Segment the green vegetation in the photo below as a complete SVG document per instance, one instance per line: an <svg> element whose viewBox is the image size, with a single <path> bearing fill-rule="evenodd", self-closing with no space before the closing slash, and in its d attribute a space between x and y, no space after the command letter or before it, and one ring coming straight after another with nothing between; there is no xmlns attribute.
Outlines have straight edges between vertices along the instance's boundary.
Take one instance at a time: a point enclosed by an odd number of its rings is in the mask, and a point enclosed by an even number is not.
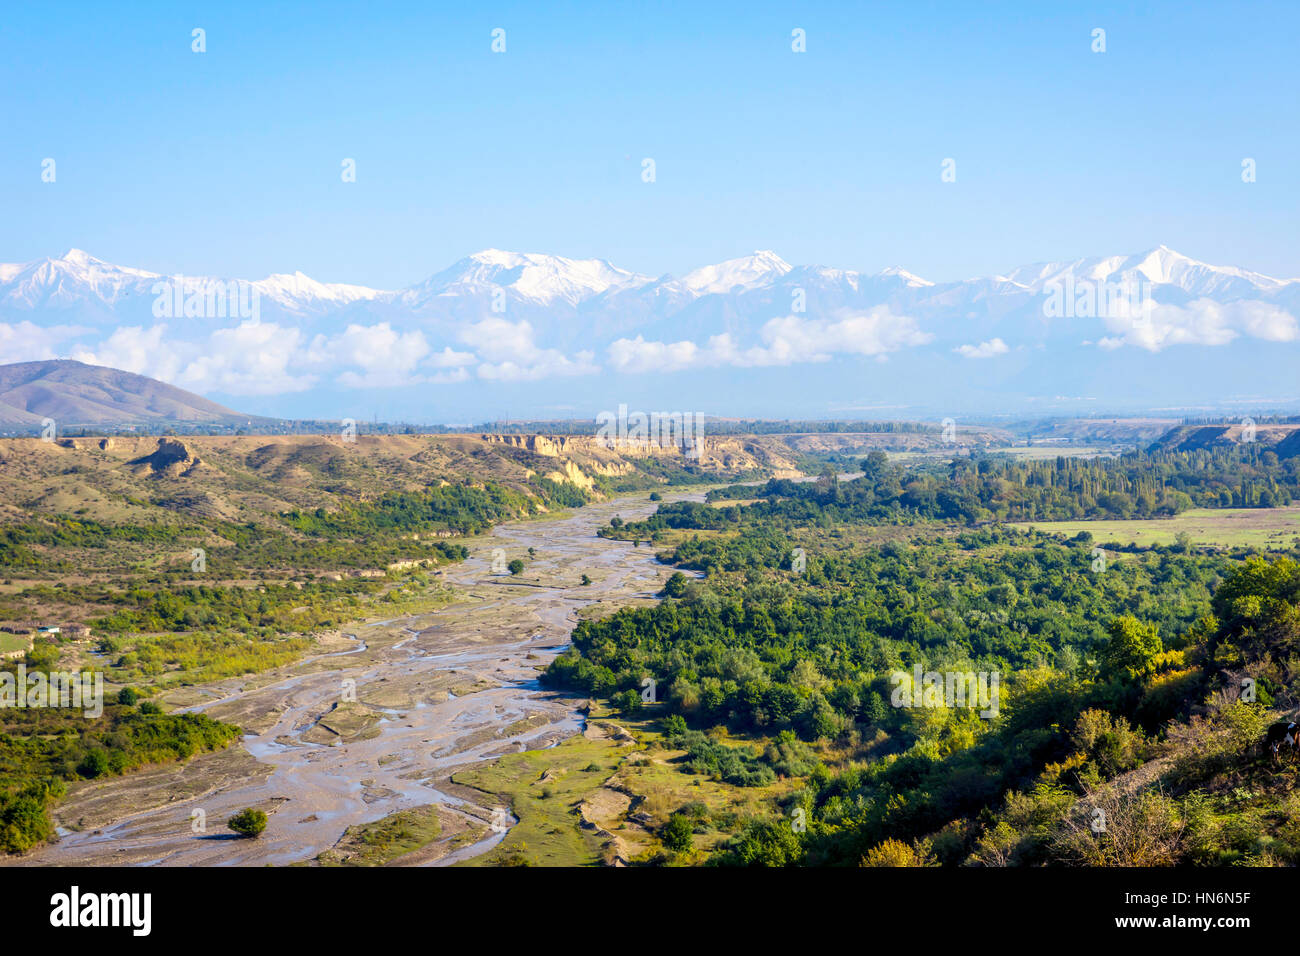
<svg viewBox="0 0 1300 956"><path fill-rule="evenodd" d="M1171 545L1185 541L1189 545L1234 549L1249 548L1257 550L1288 550L1295 547L1300 537L1300 508L1292 506L1272 509L1195 508L1171 517L1149 519L1043 522L1021 525L1045 532L1070 537L1087 532L1098 542L1132 546Z"/></svg>
<svg viewBox="0 0 1300 956"><path fill-rule="evenodd" d="M604 534L624 539L652 537L671 546L661 559L704 574L702 582L674 573L655 607L631 609L576 627L573 646L549 665L545 682L620 703L648 677L660 687L667 745L682 749L678 773L704 775L724 786L768 794L765 810L734 821L728 839L712 848L708 862L726 865L1163 865L1197 863L1292 863L1300 861L1300 803L1290 795L1297 770L1268 765L1258 746L1275 700L1297 700L1300 684L1292 663L1300 647L1300 566L1288 555L1272 560L1196 550L1185 535L1149 548L1129 546L1098 563L1086 522L1071 539L989 522L1022 515L1174 514L1195 505L1271 507L1291 499L1296 462L1248 448L1132 455L1092 462L979 460L954 463L948 473L901 469L870 455L861 480L740 486L711 495L715 502L758 500L746 505L668 504L645 522L612 522ZM916 666L928 672L1000 676L996 715L940 697L919 706L900 706L896 692ZM685 824L666 820L659 836L664 845L684 846ZM1110 828L1099 835L1088 825L1100 808ZM861 533L884 525L898 528L885 538ZM720 728L753 742L723 744ZM784 777L800 782L789 792L772 792Z"/></svg>
<svg viewBox="0 0 1300 956"><path fill-rule="evenodd" d="M682 813L674 813L661 831L661 839L665 847L674 852L689 852L693 847L693 824L690 817Z"/></svg>
<svg viewBox="0 0 1300 956"><path fill-rule="evenodd" d="M1174 640L1208 611L1212 587L1231 564L1226 558L1152 552L1137 560L1113 561L1104 573L1096 573L1087 543L1065 544L1044 536L990 528L839 553L809 554L802 574L787 570L794 541L762 530L728 539L689 539L672 552L671 561L707 572L706 583L670 579L667 591L682 594L653 608L626 609L600 621L582 621L573 633L573 646L549 665L545 681L600 697L636 689L647 676L656 680L668 708L705 727L723 723L734 731L772 733L791 728L806 740L848 732L906 734L912 718L890 706L890 674L922 663L928 670L1014 671L1048 662L1072 671L1103 651L1111 618L1137 614Z"/></svg>
<svg viewBox="0 0 1300 956"><path fill-rule="evenodd" d="M606 741L578 737L549 750L506 755L488 766L455 772L452 781L481 791L508 808L520 822L511 828L497 855L468 860L469 866L501 864L588 865L601 861L601 841L597 836L578 826L573 807L584 795L598 788L615 770L620 759L631 747L614 748Z"/></svg>
<svg viewBox="0 0 1300 956"><path fill-rule="evenodd" d="M247 808L232 816L227 822L228 828L245 838L257 838L267 827L267 816L264 811L253 808Z"/></svg>
<svg viewBox="0 0 1300 956"><path fill-rule="evenodd" d="M430 805L397 812L374 822L349 827L335 847L320 854L316 862L324 866L384 866L405 855L427 847L443 836L443 826L437 805ZM475 837L482 831L478 828L465 828L453 842L460 843Z"/></svg>
<svg viewBox="0 0 1300 956"><path fill-rule="evenodd" d="M939 520L976 524L982 522L1171 516L1195 507L1272 507L1285 505L1300 494L1300 456L1280 460L1276 453L1248 445L1183 452L1136 452L1116 458L1025 460L984 456L919 466L909 471L890 463L884 452L874 451L861 461L862 477L842 483L830 468L815 483L773 480L762 486L739 486L709 493L710 502L746 497L763 499L749 506L713 507L688 501L664 505L649 520L607 530L608 536L624 538L651 537L668 529L730 530L743 525L828 527L848 523L906 523Z"/></svg>
<svg viewBox="0 0 1300 956"><path fill-rule="evenodd" d="M22 852L51 836L49 804L61 796L65 782L124 773L146 764L178 760L228 745L240 731L197 714L169 715L147 698L163 688L251 674L290 663L312 647L315 636L366 616L430 610L452 599L439 569L469 556L459 538L484 532L498 522L583 506L594 495L560 476L553 460L523 447L474 438L362 440L347 448L325 439L294 441L247 439L171 442L166 457L128 437L125 442L35 443L6 458L4 499L21 517L0 527L0 622L29 629L32 623L88 623L92 635L41 636L26 656L27 667L94 669L114 685L98 719L52 709L0 708L0 851ZM634 460L624 474L602 478L598 489L646 488L717 480L715 474L676 461ZM28 637L0 634L0 651L28 650ZM605 462L600 455L566 463L578 468Z"/></svg>
<svg viewBox="0 0 1300 956"><path fill-rule="evenodd" d="M223 748L239 737L239 729L201 714L164 714L145 701L137 708L118 697L115 703L105 700L101 716L88 718L82 708L56 707L24 708L0 707L0 830L0 852L21 853L52 836L48 806L63 795L66 782L122 774L145 765L186 759L199 753ZM43 649L30 653L24 663L32 670L52 667L54 655ZM4 669L12 676L15 663Z"/></svg>
<svg viewBox="0 0 1300 956"><path fill-rule="evenodd" d="M536 513L539 506L549 501L567 506L580 506L587 500L576 487L548 481L539 482L536 494L531 495L494 484L479 487L463 484L431 488L418 492L390 492L373 501L351 505L331 512L321 508L309 513L294 511L285 516L286 523L298 531L317 537L364 537L376 534L390 535L423 531L446 531L464 535L481 533L503 519Z"/></svg>

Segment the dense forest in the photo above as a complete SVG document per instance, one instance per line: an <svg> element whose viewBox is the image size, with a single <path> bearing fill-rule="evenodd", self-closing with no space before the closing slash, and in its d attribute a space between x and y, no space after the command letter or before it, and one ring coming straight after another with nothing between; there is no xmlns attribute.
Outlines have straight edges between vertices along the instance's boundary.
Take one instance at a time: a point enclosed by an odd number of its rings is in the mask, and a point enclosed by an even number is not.
<svg viewBox="0 0 1300 956"><path fill-rule="evenodd" d="M625 609L607 619L578 624L571 648L551 663L546 680L602 697L638 687L649 676L663 689L666 707L703 726L725 724L737 730L793 730L808 740L849 731L907 733L911 713L888 707L891 673L922 663L928 669L1012 672L1045 665L1071 673L1094 663L1107 645L1107 621L1133 614L1156 628L1166 646L1179 649L1193 639L1209 611L1212 591L1229 567L1228 558L1191 556L1167 550L1112 564L1104 574L1094 571L1090 543L1060 544L1045 536L986 529L949 540L919 538L914 545L887 544L845 556L810 557L802 574L787 570L789 547L773 546L772 539L683 543L672 556L679 563L704 567L763 568L773 573L754 584L702 583L675 576L666 587L667 600L650 609ZM747 560L731 563L719 554L743 552Z"/></svg>
<svg viewBox="0 0 1300 956"><path fill-rule="evenodd" d="M986 456L908 469L890 463L884 452L873 452L861 461L862 476L845 482L829 470L813 483L774 479L761 486L735 486L710 493L710 503L735 499L762 499L745 507L682 502L663 505L650 519L603 531L608 537L649 538L666 529L724 530L752 524L833 526L848 523L903 523L938 520L969 523L1170 516L1192 508L1284 506L1300 495L1300 457L1281 459L1272 451L1246 446L1175 452L1136 452L1113 458L1057 458L1038 461Z"/></svg>
<svg viewBox="0 0 1300 956"><path fill-rule="evenodd" d="M1247 448L1039 462L981 459L904 473L876 454L862 462L863 477L734 487L710 494L713 504L667 503L645 522L615 522L601 533L619 539L672 541L660 558L684 570L670 577L659 604L579 624L571 648L549 665L545 682L607 699L629 712L645 709L638 690L653 680L667 745L685 751L681 769L747 788L797 776L802 787L741 827L710 862L727 865L911 865L1300 863L1300 802L1290 798L1289 771L1268 766L1257 746L1275 708L1300 703L1300 567L1290 556L1267 560L1178 545L1136 548L1099 563L1089 534L1069 539L1001 526L1000 519L1157 516L1193 507L1262 506L1289 502L1297 484L1295 462ZM900 706L894 692L917 665L927 672L1000 675L999 706L992 718L961 705ZM847 532L901 524L905 536L875 542ZM758 747L722 743L717 730ZM1094 813L1110 821L1101 833L1089 825ZM832 769L812 754L838 754Z"/></svg>

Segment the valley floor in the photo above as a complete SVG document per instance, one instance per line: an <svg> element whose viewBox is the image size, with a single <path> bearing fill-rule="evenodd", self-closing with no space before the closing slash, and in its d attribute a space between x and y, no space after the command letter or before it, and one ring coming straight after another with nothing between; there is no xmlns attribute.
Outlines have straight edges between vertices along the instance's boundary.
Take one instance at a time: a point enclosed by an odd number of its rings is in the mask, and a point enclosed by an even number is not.
<svg viewBox="0 0 1300 956"><path fill-rule="evenodd" d="M1300 538L1300 503L1282 507L1248 508L1192 509L1168 518L1022 522L1011 526L1073 536L1086 530L1097 544L1115 543L1145 547L1174 544L1179 533L1188 535L1193 546L1228 548L1248 547L1262 551L1292 549Z"/></svg>
<svg viewBox="0 0 1300 956"><path fill-rule="evenodd" d="M459 771L527 750L545 749L584 731L579 701L540 689L536 676L567 641L577 615L652 600L671 570L656 563L652 550L595 536L615 513L632 520L652 512L654 504L641 497L591 504L555 520L512 522L468 542L470 558L442 572L459 599L438 611L346 629L338 647L259 675L170 691L163 701L244 727L243 743L179 764L74 785L54 811L60 840L5 865L161 864L170 866L390 862L383 854L360 852L376 844L378 823L393 816L409 854L402 863L445 864L487 853L515 820L489 793L449 783ZM223 824L230 815L248 806L265 809L271 822L258 840L235 840ZM514 556L535 549L522 575L492 573L495 548Z"/></svg>

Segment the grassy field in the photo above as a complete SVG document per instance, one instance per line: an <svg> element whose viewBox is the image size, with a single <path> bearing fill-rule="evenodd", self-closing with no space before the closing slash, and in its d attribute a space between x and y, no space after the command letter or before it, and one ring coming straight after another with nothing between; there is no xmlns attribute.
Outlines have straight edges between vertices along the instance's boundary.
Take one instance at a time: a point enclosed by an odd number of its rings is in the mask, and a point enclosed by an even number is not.
<svg viewBox="0 0 1300 956"><path fill-rule="evenodd" d="M1083 457L1088 458L1115 454L1115 449L1093 445L1017 446L1002 445L988 448L990 454L1004 454L1023 459L1053 459L1057 457ZM944 460L967 457L968 449L960 446L940 445L927 451L886 451L890 461L899 464L909 464L930 460Z"/></svg>
<svg viewBox="0 0 1300 956"><path fill-rule="evenodd" d="M1084 457L1088 458L1114 454L1114 449L1104 449L1098 446L1076 445L1043 445L1039 446L1015 446L997 447L989 449L990 454L1007 454L1021 459L1048 460L1058 457Z"/></svg>
<svg viewBox="0 0 1300 956"><path fill-rule="evenodd" d="M453 781L497 796L520 821L509 833L498 852L474 858L466 864L472 866L492 865L503 855L515 855L533 865L581 866L602 863L602 839L581 827L577 806L585 796L599 789L633 748L629 743L573 737L547 750L508 755L493 764L453 774Z"/></svg>
<svg viewBox="0 0 1300 956"><path fill-rule="evenodd" d="M1087 530L1098 543L1112 542L1144 546L1173 544L1178 533L1185 531L1196 545L1228 548L1249 547L1261 550L1289 550L1300 538L1300 506L1247 509L1193 509L1171 518L1153 519L1041 522L1022 523L1013 526L1072 536Z"/></svg>
<svg viewBox="0 0 1300 956"><path fill-rule="evenodd" d="M0 654L8 653L14 651L25 651L29 647L31 642L29 637L5 632L0 632Z"/></svg>
<svg viewBox="0 0 1300 956"><path fill-rule="evenodd" d="M664 853L658 833L671 814L686 807L695 807L698 818L693 837L694 850L668 855L670 865L692 865L702 861L710 849L725 841L740 819L769 813L772 799L794 790L798 782L784 778L767 787L737 788L702 775L684 772L678 763L684 752L664 749L655 716L590 719L588 734L567 739L551 749L507 755L494 763L453 773L452 782L485 793L509 808L519 820L495 851L474 858L461 865L478 866L525 862L531 865L608 865L616 859L633 864ZM726 740L729 744L761 747L763 741Z"/></svg>

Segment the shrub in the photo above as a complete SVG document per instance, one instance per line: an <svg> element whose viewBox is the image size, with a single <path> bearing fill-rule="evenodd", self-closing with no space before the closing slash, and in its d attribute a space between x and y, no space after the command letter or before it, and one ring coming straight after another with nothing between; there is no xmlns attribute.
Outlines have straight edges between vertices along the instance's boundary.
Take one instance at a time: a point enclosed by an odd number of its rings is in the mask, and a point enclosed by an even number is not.
<svg viewBox="0 0 1300 956"><path fill-rule="evenodd" d="M267 823L267 816L264 811L252 808L246 808L230 818L227 822L227 826L235 832L246 838L256 838L265 830Z"/></svg>
<svg viewBox="0 0 1300 956"><path fill-rule="evenodd" d="M642 706L642 700L640 695L635 689L628 689L614 695L613 702L616 707L625 714L634 714L640 711Z"/></svg>
<svg viewBox="0 0 1300 956"><path fill-rule="evenodd" d="M671 714L663 719L662 725L665 736L671 738L683 735L687 732L688 728L684 718L678 714Z"/></svg>
<svg viewBox="0 0 1300 956"><path fill-rule="evenodd" d="M673 814L661 831L661 839L665 846L674 852L687 852L693 848L693 826L691 820L685 815L679 812Z"/></svg>
<svg viewBox="0 0 1300 956"><path fill-rule="evenodd" d="M920 867L937 865L932 855L928 841L918 841L911 845L891 838L867 850L859 865L866 867Z"/></svg>
<svg viewBox="0 0 1300 956"><path fill-rule="evenodd" d="M103 776L110 771L109 759L107 753L99 748L88 751L83 759L77 767L77 771L81 776L91 779Z"/></svg>

